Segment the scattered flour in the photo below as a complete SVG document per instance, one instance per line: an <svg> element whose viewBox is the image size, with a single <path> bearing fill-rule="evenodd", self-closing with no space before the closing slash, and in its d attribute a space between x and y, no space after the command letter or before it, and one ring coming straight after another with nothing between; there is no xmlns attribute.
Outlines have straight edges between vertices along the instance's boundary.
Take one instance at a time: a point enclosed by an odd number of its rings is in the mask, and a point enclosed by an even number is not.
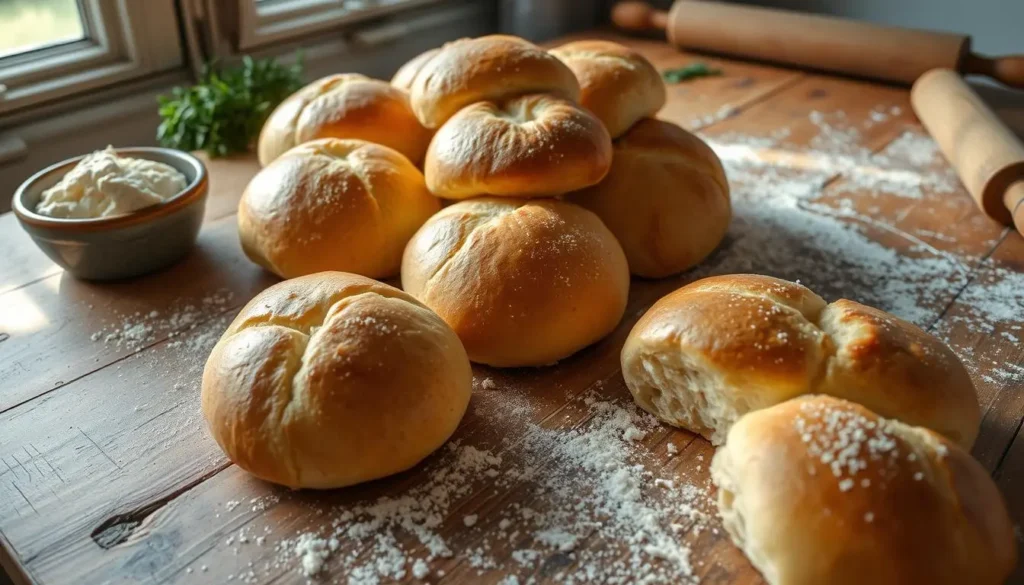
<svg viewBox="0 0 1024 585"><path fill-rule="evenodd" d="M638 441L660 426L654 418L633 407L589 397L580 404L591 416L583 426L570 431L549 429L516 419L515 415L488 413L498 423L525 429L523 439L505 442L497 452L455 442L428 468L426 480L399 493L332 511L328 531L304 533L284 541L277 547L283 564L292 555L301 557L298 569L305 576L317 575L328 562L346 585L375 585L405 578L425 579L431 560L454 558L465 561L467 567L478 574L493 570L507 573L504 583L534 583L533 573L553 556L570 555L571 561L556 580L566 583L696 583L687 546L671 526L685 524L688 530L702 530L713 507L705 485L699 487L676 481L654 480L643 464L655 456ZM522 489L526 495L497 510L499 532L485 530L468 542L459 538L467 532L451 528L453 519L462 528L485 524L485 516L457 513L465 498L490 484L499 493ZM530 469L510 461L542 461L542 469ZM502 542L502 555L494 553ZM331 542L344 543L332 549Z"/></svg>
<svg viewBox="0 0 1024 585"><path fill-rule="evenodd" d="M95 342L102 341L105 345L134 351L156 341L162 336L174 337L221 313L229 307L234 295L228 290L220 290L204 296L197 304L180 300L172 303L171 309L163 312L152 310L145 314L140 311L130 315L119 316L120 322L109 325L91 335L90 339Z"/></svg>
<svg viewBox="0 0 1024 585"><path fill-rule="evenodd" d="M296 540L293 547L294 555L300 559L300 569L302 574L308 577L317 575L323 570L326 561L330 554L338 549L339 543L336 538L319 538L311 534L302 534Z"/></svg>
<svg viewBox="0 0 1024 585"><path fill-rule="evenodd" d="M982 331L1012 328L1024 311L1024 274L1012 272L977 254L947 251L932 243L953 240L930 231L909 233L897 226L895 220L881 219L855 207L858 203L843 194L854 191L898 202L907 210L923 200L930 206L973 205L947 163L943 160L932 138L916 132L905 132L877 154L860 145L859 130L846 123L844 115L813 112L809 117L820 133L811 140L811 150L787 145L788 132L778 130L764 137L724 133L706 138L723 162L729 177L735 218L721 250L695 271L694 277L737 272L756 272L802 282L827 298L851 298L886 310L927 329L933 325L948 302L956 297L964 309L947 318L936 333L947 338L951 324ZM902 253L877 242L883 238L903 240ZM985 234L998 237L986 220L976 225ZM972 223L958 229L975 229Z"/></svg>

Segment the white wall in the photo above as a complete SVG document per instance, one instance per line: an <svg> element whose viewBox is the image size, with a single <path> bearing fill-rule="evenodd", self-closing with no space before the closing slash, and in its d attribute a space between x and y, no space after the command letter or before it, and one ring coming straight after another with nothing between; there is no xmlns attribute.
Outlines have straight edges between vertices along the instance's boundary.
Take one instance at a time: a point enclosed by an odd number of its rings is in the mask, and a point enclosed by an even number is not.
<svg viewBox="0 0 1024 585"><path fill-rule="evenodd" d="M845 16L893 25L965 33L973 36L975 51L996 54L1024 54L1024 0L743 0L748 3L819 13Z"/></svg>

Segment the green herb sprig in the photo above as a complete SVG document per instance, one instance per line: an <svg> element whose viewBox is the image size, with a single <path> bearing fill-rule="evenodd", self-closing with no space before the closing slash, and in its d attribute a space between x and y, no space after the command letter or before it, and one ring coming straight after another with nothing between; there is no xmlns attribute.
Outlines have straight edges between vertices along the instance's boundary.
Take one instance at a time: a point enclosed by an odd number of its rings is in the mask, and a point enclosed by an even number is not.
<svg viewBox="0 0 1024 585"><path fill-rule="evenodd" d="M722 75L721 69L710 68L707 64L699 62L695 62L682 67L663 71L662 74L664 80L669 83L680 83L684 81L701 77Z"/></svg>
<svg viewBox="0 0 1024 585"><path fill-rule="evenodd" d="M249 151L268 116L277 105L304 85L302 79L303 66L300 54L294 65L287 66L279 64L273 59L256 60L246 56L239 67L221 70L209 65L205 66L198 84L188 87L175 87L170 96L159 96L159 114L162 120L157 130L157 138L161 145L186 151L203 150L213 157Z"/></svg>

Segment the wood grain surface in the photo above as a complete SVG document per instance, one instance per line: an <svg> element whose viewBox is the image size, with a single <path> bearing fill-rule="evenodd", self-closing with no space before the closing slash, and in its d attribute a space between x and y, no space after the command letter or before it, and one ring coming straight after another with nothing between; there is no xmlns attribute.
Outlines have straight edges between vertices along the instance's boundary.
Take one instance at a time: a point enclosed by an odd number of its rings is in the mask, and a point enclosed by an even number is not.
<svg viewBox="0 0 1024 585"><path fill-rule="evenodd" d="M305 532L326 533L341 512L389 496L398 498L428 481L447 456L444 449L412 471L365 485L325 492L293 492L256 480L228 462L207 433L198 408L199 377L208 351L241 305L276 279L246 260L239 247L233 213L245 185L258 168L253 158L208 161L213 191L196 251L168 271L127 282L95 284L70 279L38 252L10 214L0 217L0 395L0 561L17 583L65 584L120 583L306 583L293 554L279 543ZM659 116L698 131L717 148L729 170L738 215L723 246L701 267L668 280L634 280L625 319L610 337L551 368L501 370L475 367L475 396L453 441L503 455L502 467L554 469L553 455L522 451L533 433L585 433L599 423L592 404L629 405L619 368L618 355L625 336L644 310L663 295L705 274L753 270L804 281L829 300L849 296L899 312L945 339L967 363L978 389L985 417L974 455L994 474L1018 523L1024 516L1024 349L1020 318L1010 287L1024 283L1024 240L985 218L959 184L920 179L949 174L944 160L900 155L899 144L928 142L902 89L680 53L666 44L593 33L635 46L663 70L704 59L723 70L723 75L669 87L669 103ZM617 543L594 537L581 539L572 551L543 549L533 563L519 563L515 552L525 544L506 534L502 521L510 507L542 510L552 502L526 482L481 475L468 477L436 530L456 554L431 560L425 581L433 583L500 583L514 572L521 583L565 583L588 555L620 555ZM713 447L688 432L658 426L636 443L637 460L651 476L698 488L699 531L688 516L679 517L679 541L689 548L694 582L750 585L764 583L714 520L708 469ZM342 540L315 582L349 582L343 559L367 559L362 540ZM808 222L834 227L843 238L814 240L799 225L778 220L791 202ZM857 245L891 268L889 281L881 283L870 265L844 260L844 248ZM821 188L785 199L792 176ZM411 534L399 533L397 542L413 558L424 548ZM902 181L900 190L863 178L863 172ZM486 544L487 565L470 553ZM912 197L904 193L907 182L920 188ZM998 294L1010 294L1002 312ZM645 498L662 497L645 487ZM418 582L408 570L402 580Z"/></svg>

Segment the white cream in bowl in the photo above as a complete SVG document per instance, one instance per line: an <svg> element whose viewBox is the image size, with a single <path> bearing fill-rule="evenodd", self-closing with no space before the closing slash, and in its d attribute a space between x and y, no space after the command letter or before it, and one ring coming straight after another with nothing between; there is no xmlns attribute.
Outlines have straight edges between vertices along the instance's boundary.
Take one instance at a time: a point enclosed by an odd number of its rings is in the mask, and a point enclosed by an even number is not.
<svg viewBox="0 0 1024 585"><path fill-rule="evenodd" d="M59 218L83 219L108 217L126 214L164 201L182 192L187 187L187 179L182 173L167 164L143 159L118 156L113 148L108 146L105 150L93 152L85 157L55 185L44 192L35 210L38 214Z"/></svg>

